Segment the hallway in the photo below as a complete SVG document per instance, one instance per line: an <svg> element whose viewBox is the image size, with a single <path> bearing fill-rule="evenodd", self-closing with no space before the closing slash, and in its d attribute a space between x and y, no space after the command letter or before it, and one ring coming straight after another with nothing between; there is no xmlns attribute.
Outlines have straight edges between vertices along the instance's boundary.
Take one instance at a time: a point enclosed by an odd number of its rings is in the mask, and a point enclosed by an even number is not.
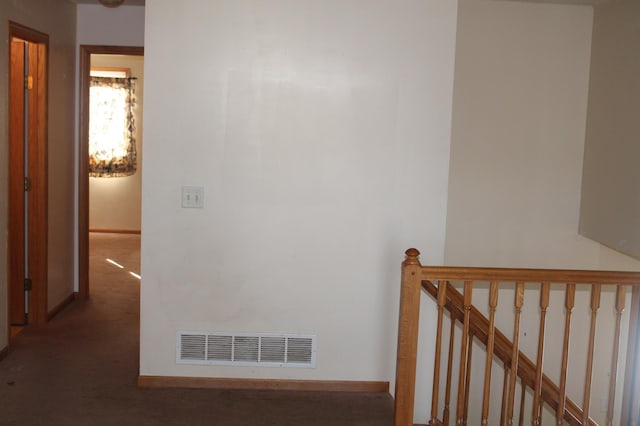
<svg viewBox="0 0 640 426"><path fill-rule="evenodd" d="M0 425L208 425L339 426L343 425L382 426L392 424L392 398L384 394L345 394L325 392L278 392L172 389L141 389L136 386L138 371L139 280L129 272L139 273L139 235L91 234L90 241L91 300L77 301L44 326L29 326L14 340L11 353L0 364ZM105 259L111 259L125 268L120 268Z"/></svg>

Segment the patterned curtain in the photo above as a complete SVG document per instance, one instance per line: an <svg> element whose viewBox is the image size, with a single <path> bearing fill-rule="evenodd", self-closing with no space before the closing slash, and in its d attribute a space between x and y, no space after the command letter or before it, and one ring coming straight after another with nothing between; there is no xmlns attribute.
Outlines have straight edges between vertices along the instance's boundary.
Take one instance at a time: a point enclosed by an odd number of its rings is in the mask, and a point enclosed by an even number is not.
<svg viewBox="0 0 640 426"><path fill-rule="evenodd" d="M120 78L90 77L89 168L89 177L119 177L133 175L136 171L137 155L136 155L134 110L135 106L135 78Z"/></svg>

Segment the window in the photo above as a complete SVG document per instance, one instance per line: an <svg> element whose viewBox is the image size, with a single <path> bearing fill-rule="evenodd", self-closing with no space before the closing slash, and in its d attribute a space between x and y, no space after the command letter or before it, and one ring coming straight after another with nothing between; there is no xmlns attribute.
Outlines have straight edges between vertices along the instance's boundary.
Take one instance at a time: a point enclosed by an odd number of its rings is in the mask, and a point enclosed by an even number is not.
<svg viewBox="0 0 640 426"><path fill-rule="evenodd" d="M133 175L136 171L137 165L135 137L135 121L134 117L135 99L135 78L130 78L128 70L115 68L92 68L90 76L90 108L89 131L89 177L117 177Z"/></svg>

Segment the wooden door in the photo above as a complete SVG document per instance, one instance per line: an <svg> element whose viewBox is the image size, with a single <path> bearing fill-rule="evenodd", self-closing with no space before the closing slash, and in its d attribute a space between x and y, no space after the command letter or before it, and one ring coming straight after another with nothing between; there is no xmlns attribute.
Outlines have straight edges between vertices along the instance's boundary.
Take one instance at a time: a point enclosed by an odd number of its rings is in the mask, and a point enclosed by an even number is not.
<svg viewBox="0 0 640 426"><path fill-rule="evenodd" d="M47 67L48 39L46 35L11 22L10 26L9 113L9 253L8 257L9 271L9 323L17 325L47 322L47 255L48 233L47 176Z"/></svg>
<svg viewBox="0 0 640 426"><path fill-rule="evenodd" d="M25 79L25 48L28 44L23 40L12 38L10 48L10 77L9 140L9 260L8 264L9 280L9 321L11 325L27 324L24 283L25 259L25 214L24 209L25 201L24 180L25 172L24 167L25 157L24 153L25 135L25 102L24 95Z"/></svg>

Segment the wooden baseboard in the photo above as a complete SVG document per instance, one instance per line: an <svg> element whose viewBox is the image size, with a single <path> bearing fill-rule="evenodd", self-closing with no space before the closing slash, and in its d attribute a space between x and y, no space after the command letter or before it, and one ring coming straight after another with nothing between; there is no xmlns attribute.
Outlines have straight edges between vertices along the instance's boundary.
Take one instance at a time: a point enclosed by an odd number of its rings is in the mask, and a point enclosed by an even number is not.
<svg viewBox="0 0 640 426"><path fill-rule="evenodd" d="M180 388L213 389L252 390L295 391L321 391L344 392L383 393L389 393L389 382L359 381L324 381L302 380L280 380L258 379L216 378L190 377L160 376L138 376L138 386L148 388Z"/></svg>
<svg viewBox="0 0 640 426"><path fill-rule="evenodd" d="M9 353L9 348L8 346L1 350L0 351L0 361L4 359Z"/></svg>
<svg viewBox="0 0 640 426"><path fill-rule="evenodd" d="M91 233L106 233L127 234L133 234L140 235L142 231L138 230L116 229L89 229L90 234Z"/></svg>
<svg viewBox="0 0 640 426"><path fill-rule="evenodd" d="M50 321L52 319L77 298L78 294L77 292L74 292L66 298L50 311L47 315L47 321Z"/></svg>

